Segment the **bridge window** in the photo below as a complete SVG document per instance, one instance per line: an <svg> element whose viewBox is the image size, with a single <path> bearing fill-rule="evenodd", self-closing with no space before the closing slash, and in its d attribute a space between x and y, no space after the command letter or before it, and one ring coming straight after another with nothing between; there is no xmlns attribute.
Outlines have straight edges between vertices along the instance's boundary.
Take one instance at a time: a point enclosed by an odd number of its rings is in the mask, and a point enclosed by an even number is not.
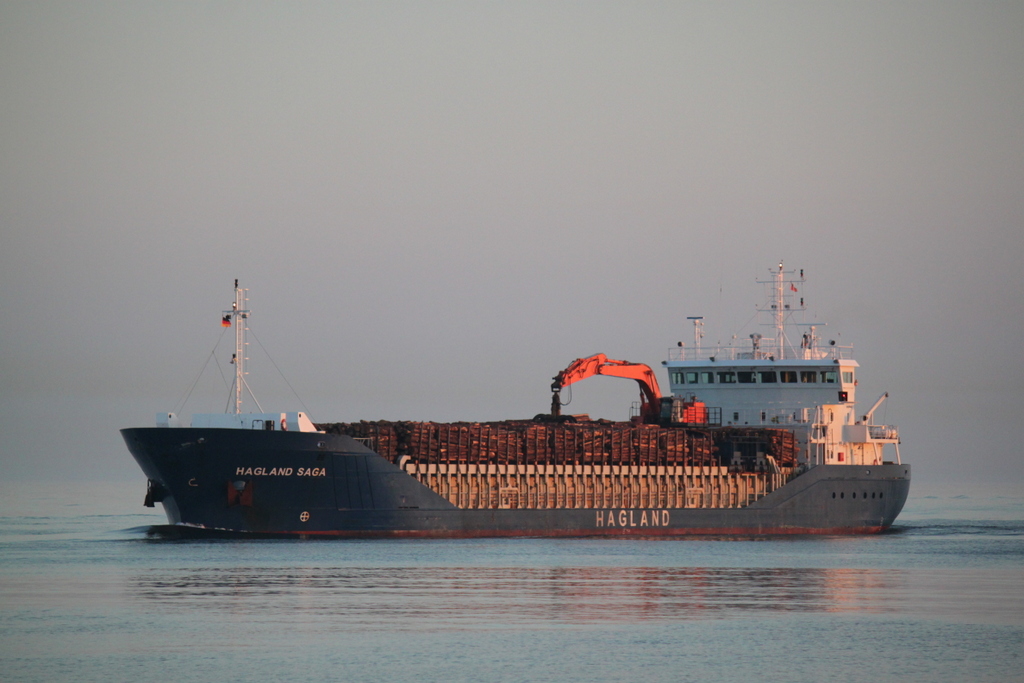
<svg viewBox="0 0 1024 683"><path fill-rule="evenodd" d="M813 371L800 371L800 383L817 383L817 372Z"/></svg>
<svg viewBox="0 0 1024 683"><path fill-rule="evenodd" d="M730 371L723 372L718 372L718 379L719 383L735 383L735 373Z"/></svg>
<svg viewBox="0 0 1024 683"><path fill-rule="evenodd" d="M741 371L737 373L739 383L756 383L756 372L752 371Z"/></svg>
<svg viewBox="0 0 1024 683"><path fill-rule="evenodd" d="M854 373L851 371L842 371L842 382L845 384L850 384L854 382Z"/></svg>
<svg viewBox="0 0 1024 683"><path fill-rule="evenodd" d="M837 379L837 371L821 371L821 381L824 383L836 383Z"/></svg>
<svg viewBox="0 0 1024 683"><path fill-rule="evenodd" d="M685 372L686 380L686 384L696 384L698 380L698 372Z"/></svg>
<svg viewBox="0 0 1024 683"><path fill-rule="evenodd" d="M700 379L701 383L708 384L714 383L714 372L700 372Z"/></svg>
<svg viewBox="0 0 1024 683"><path fill-rule="evenodd" d="M780 381L783 383L797 383L797 375L796 371L786 370L780 372Z"/></svg>
<svg viewBox="0 0 1024 683"><path fill-rule="evenodd" d="M760 383L777 383L776 375L776 371L760 371Z"/></svg>

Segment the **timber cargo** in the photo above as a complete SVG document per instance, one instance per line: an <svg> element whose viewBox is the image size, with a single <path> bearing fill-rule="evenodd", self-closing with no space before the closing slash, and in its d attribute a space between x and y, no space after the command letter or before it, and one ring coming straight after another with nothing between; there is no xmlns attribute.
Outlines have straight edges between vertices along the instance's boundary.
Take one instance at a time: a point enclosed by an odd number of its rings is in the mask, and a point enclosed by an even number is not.
<svg viewBox="0 0 1024 683"><path fill-rule="evenodd" d="M855 408L858 365L844 346L821 345L813 325L802 336L798 350L788 343L785 327L800 280L787 279L781 264L768 283L771 296L763 310L775 319L776 339L750 334L750 346L701 348L701 317L694 317L694 344L671 350L664 364L672 391L663 396L651 367L596 355L578 359L556 375L551 386L551 410L530 420L475 422L368 421L314 424L305 413L243 413L245 331L249 312L236 280L236 300L221 322L236 331L235 412L193 415L188 426L172 412L157 415L157 427L122 429L126 445L148 478L146 506L163 505L169 524L154 531L173 536L289 537L317 538L557 536L561 537L812 534L874 533L890 527L902 508L909 490L910 468L900 458L898 429L872 419L887 393L861 414ZM629 420L618 422L561 415L562 388L594 375L635 379L641 397Z"/></svg>
<svg viewBox="0 0 1024 683"><path fill-rule="evenodd" d="M354 438L451 503L463 509L529 509L639 507L741 507L780 487L796 473L796 442L792 433L781 429L754 429L704 430L626 423L542 424L524 421L477 423L364 422L317 425L328 434L343 434ZM740 444L754 446L755 457L745 458L733 449Z"/></svg>

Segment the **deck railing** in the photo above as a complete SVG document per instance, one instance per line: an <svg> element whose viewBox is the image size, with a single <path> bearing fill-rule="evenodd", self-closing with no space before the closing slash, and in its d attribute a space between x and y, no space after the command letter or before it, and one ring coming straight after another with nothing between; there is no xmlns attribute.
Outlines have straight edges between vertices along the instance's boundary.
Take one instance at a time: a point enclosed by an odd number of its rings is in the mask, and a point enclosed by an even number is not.
<svg viewBox="0 0 1024 683"><path fill-rule="evenodd" d="M782 362L789 360L832 360L853 358L853 345L842 346L838 345L805 349L801 348L786 348L784 357L780 359L772 349L772 340L763 340L756 351L750 345L742 346L722 346L697 348L693 347L670 347L668 351L668 361L688 361L713 359L717 361L744 360L760 360Z"/></svg>
<svg viewBox="0 0 1024 683"><path fill-rule="evenodd" d="M898 439L898 430L895 426L885 425L868 425L868 432L871 439L887 440Z"/></svg>

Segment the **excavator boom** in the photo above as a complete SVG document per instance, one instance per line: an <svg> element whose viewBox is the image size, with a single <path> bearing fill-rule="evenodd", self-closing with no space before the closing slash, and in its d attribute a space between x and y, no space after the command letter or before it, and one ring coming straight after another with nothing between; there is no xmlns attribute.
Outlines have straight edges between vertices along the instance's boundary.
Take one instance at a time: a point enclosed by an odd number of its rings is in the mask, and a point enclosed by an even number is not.
<svg viewBox="0 0 1024 683"><path fill-rule="evenodd" d="M633 379L638 382L641 392L641 414L645 422L656 423L660 415L661 407L661 393L654 373L650 367L644 364L620 360L609 359L603 354L596 354L588 357L577 359L553 378L552 388L552 415L560 415L560 392L562 388L593 375L605 375Z"/></svg>

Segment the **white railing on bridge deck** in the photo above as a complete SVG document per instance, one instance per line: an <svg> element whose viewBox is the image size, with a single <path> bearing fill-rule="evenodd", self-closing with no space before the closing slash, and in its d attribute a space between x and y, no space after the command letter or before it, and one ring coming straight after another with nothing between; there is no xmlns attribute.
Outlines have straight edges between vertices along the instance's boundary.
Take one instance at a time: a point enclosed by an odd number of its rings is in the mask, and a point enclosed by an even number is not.
<svg viewBox="0 0 1024 683"><path fill-rule="evenodd" d="M712 358L716 361L745 360L759 360L781 362L788 360L832 360L853 358L853 347L837 345L807 349L797 348L786 348L784 358L777 358L774 351L764 350L772 347L772 340L763 339L759 349L755 351L750 345L736 346L703 347L699 350L693 347L670 347L668 351L668 361L683 361L708 360Z"/></svg>

